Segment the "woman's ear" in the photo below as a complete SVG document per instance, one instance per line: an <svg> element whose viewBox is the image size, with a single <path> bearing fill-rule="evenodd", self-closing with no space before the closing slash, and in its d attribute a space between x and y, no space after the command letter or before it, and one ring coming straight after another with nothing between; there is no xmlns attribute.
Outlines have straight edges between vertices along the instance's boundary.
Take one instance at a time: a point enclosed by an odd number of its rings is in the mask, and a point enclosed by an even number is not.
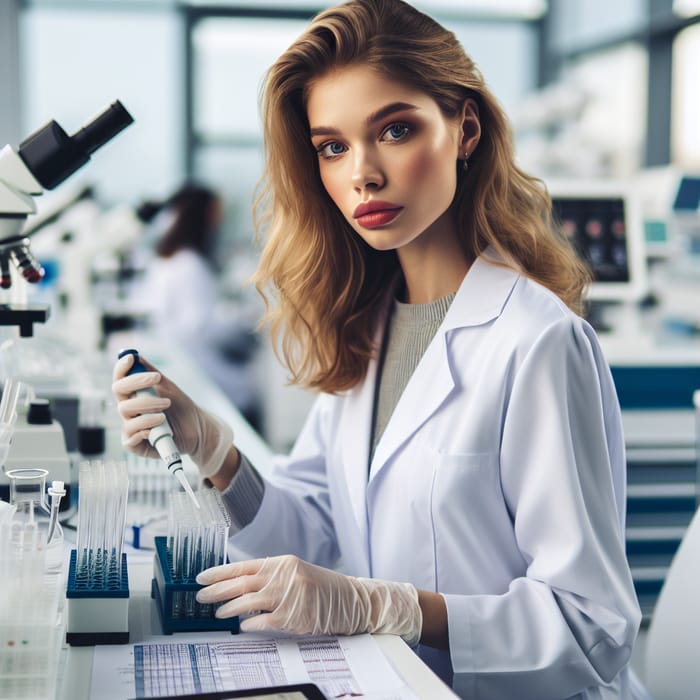
<svg viewBox="0 0 700 700"><path fill-rule="evenodd" d="M481 130L478 103L472 98L467 98L464 103L461 116L461 128L460 151L459 158L466 161L473 154L477 147L480 139Z"/></svg>

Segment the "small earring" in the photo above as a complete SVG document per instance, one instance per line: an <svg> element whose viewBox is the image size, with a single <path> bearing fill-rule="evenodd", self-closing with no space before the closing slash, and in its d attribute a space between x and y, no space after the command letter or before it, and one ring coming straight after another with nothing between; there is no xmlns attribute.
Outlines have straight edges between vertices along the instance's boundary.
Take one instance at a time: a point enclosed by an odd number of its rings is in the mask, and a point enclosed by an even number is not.
<svg viewBox="0 0 700 700"><path fill-rule="evenodd" d="M464 172L468 171L469 166L468 161L469 153L465 151L463 163L462 167Z"/></svg>

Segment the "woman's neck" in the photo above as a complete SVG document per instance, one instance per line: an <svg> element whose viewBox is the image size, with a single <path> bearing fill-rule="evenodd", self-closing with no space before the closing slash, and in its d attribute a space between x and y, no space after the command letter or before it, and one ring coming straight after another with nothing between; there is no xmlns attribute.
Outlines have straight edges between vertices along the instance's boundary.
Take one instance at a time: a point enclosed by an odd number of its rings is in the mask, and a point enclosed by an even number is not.
<svg viewBox="0 0 700 700"><path fill-rule="evenodd" d="M401 301L413 304L428 303L457 291L470 267L473 262L459 245L454 246L404 249L399 251L399 259L404 279L404 288Z"/></svg>

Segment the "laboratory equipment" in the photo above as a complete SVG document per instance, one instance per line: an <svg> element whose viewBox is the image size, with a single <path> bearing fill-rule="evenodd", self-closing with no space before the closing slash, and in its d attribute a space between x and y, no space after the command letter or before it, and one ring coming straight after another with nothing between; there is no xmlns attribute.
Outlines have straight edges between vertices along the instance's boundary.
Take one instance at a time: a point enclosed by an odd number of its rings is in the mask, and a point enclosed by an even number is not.
<svg viewBox="0 0 700 700"><path fill-rule="evenodd" d="M95 361L100 359L93 353L84 353L74 339L62 336L66 326L56 318L55 329L60 329L61 336L48 331L31 338L11 338L0 344L0 377L12 377L29 387L35 396L48 400L52 416L63 429L66 449L69 453L78 451L78 433L79 407L82 392L92 392L95 385Z"/></svg>
<svg viewBox="0 0 700 700"><path fill-rule="evenodd" d="M671 218L670 222L674 236L678 244L678 251L673 263L673 273L697 281L700 277L700 175L685 174L680 177L672 206ZM694 319L700 318L696 314Z"/></svg>
<svg viewBox="0 0 700 700"><path fill-rule="evenodd" d="M128 474L125 461L81 461L79 479L79 519L76 548L71 551L66 597L68 603L66 641L73 646L124 643L129 641L128 618L128 606L129 592L126 553L122 552L128 490Z"/></svg>
<svg viewBox="0 0 700 700"><path fill-rule="evenodd" d="M580 181L568 182L555 180L546 183L553 200L553 213L576 249L591 267L594 275L593 283L588 292L588 299L606 301L639 301L648 290L648 284L644 254L644 233L639 203L630 188L625 183L614 181Z"/></svg>
<svg viewBox="0 0 700 700"><path fill-rule="evenodd" d="M77 428L78 442L78 449L82 455L91 456L102 454L105 449L106 430L105 425L105 410L106 398L102 392L90 388L83 390L80 396L78 412L78 424Z"/></svg>
<svg viewBox="0 0 700 700"><path fill-rule="evenodd" d="M25 405L19 404L16 411L16 420L12 429L12 437L0 471L0 496L7 492L10 484L8 470L27 468L38 464L47 471L48 478L64 482L68 491L69 496L64 503L64 510L69 504L71 486L74 481L62 426L53 416L48 400L33 398Z"/></svg>
<svg viewBox="0 0 700 700"><path fill-rule="evenodd" d="M166 418L164 422L150 430L148 438L149 442L156 450L166 465L169 472L175 476L196 507L199 507L197 499L185 475L181 456L173 438L173 432ZM140 373L148 371L140 360L138 351L134 349L124 349L118 353L119 360L129 354L134 356L133 364L128 374ZM150 388L135 392L139 394L145 393L151 395L157 395L154 389Z"/></svg>
<svg viewBox="0 0 700 700"><path fill-rule="evenodd" d="M35 283L41 280L44 274L43 268L30 251L29 238L21 232L26 217L37 212L33 198L43 192L43 188L52 189L89 161L91 154L132 122L132 117L118 100L71 137L53 120L26 138L16 151L7 144L0 152L0 287L7 289L12 285L11 265L15 266L27 282ZM2 305L0 312L0 325L17 325L22 336L32 335L33 323L45 321L48 317L48 307L39 307L26 304Z"/></svg>
<svg viewBox="0 0 700 700"><path fill-rule="evenodd" d="M17 417L16 408L21 384L13 378L7 378L4 383L2 391L2 397L0 400L0 468L4 469L12 438Z"/></svg>
<svg viewBox="0 0 700 700"><path fill-rule="evenodd" d="M169 494L175 490L179 490L179 486L163 467L161 460L141 456L127 451L126 460L129 476L129 491L126 528L127 541L136 549L155 549L154 537L167 535L168 504Z"/></svg>
<svg viewBox="0 0 700 700"><path fill-rule="evenodd" d="M15 519L27 527L27 531L31 531L37 548L44 551L44 559L46 574L62 574L64 556L63 543L63 532L57 517L61 498L66 493L61 481L54 481L51 490L51 508L46 502L46 478L49 471L39 468L9 469L7 476L10 482L10 503L16 507Z"/></svg>
<svg viewBox="0 0 700 700"><path fill-rule="evenodd" d="M183 492L170 493L168 537L155 537L156 550L152 588L152 597L156 599L164 634L182 631L229 630L233 633L239 632L239 621L237 617L221 619L215 617L216 608L221 604L204 604L196 601L196 594L203 586L197 583L195 579L198 573L207 568L226 563L227 559L226 551L230 519L218 491L214 489L200 490L200 507L196 508Z"/></svg>
<svg viewBox="0 0 700 700"><path fill-rule="evenodd" d="M28 484L23 484L19 514L16 507L0 501L0 637L0 696L5 700L16 700L27 698L35 700L52 700L56 695L59 656L63 635L63 620L61 610L62 577L46 575L46 548L41 546L44 532L37 527L37 519L31 521L23 517L23 511L30 493L24 492Z"/></svg>
<svg viewBox="0 0 700 700"><path fill-rule="evenodd" d="M587 292L588 320L599 330L608 330L601 313L604 304L639 302L649 290L644 243L644 230L638 198L627 184L617 181L572 181L553 180L546 183L552 199L554 218L579 254L592 270L593 280Z"/></svg>

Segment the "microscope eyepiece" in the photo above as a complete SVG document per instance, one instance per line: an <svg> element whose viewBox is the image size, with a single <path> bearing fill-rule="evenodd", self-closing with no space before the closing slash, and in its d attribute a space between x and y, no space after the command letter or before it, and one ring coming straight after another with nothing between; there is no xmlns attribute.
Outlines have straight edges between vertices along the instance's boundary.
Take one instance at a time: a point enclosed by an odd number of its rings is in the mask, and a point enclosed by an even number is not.
<svg viewBox="0 0 700 700"><path fill-rule="evenodd" d="M115 101L91 122L82 128L72 136L73 142L87 154L91 154L100 147L133 122L133 118L119 101Z"/></svg>
<svg viewBox="0 0 700 700"><path fill-rule="evenodd" d="M115 101L112 105L72 136L68 136L61 126L53 120L32 134L21 143L17 152L34 176L45 189L52 189L63 181L89 160L91 154L132 122L132 117L119 101Z"/></svg>

